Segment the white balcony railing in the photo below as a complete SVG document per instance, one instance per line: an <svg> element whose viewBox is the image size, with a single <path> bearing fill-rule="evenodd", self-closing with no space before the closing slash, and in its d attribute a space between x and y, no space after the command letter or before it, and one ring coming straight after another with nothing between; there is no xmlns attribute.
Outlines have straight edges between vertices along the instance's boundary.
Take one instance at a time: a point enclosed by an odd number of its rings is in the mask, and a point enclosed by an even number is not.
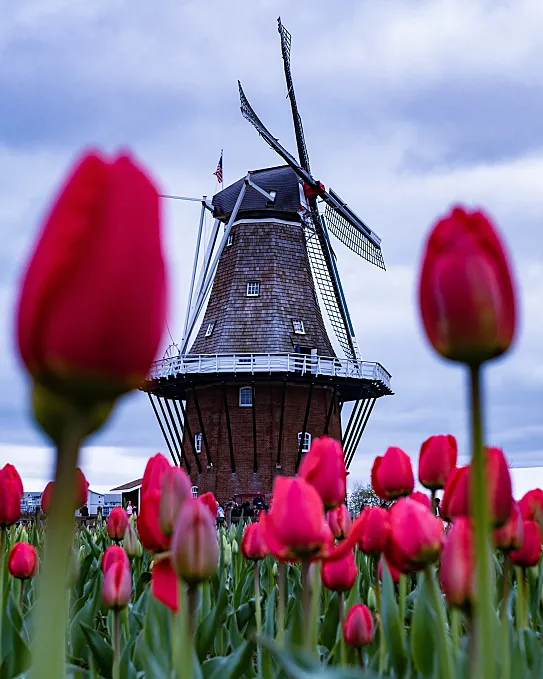
<svg viewBox="0 0 543 679"><path fill-rule="evenodd" d="M203 374L224 373L237 374L274 373L293 373L341 377L379 381L390 390L391 375L378 363L312 355L292 354L241 354L219 355L191 355L171 357L154 363L149 378L154 379L190 374Z"/></svg>

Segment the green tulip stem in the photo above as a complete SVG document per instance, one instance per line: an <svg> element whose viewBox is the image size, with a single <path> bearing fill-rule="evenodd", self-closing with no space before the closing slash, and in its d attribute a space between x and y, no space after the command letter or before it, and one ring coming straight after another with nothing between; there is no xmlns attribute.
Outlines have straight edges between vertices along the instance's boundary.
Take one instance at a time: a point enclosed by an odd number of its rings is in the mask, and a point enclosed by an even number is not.
<svg viewBox="0 0 543 679"><path fill-rule="evenodd" d="M120 679L120 645L121 635L120 614L120 610L114 610L113 615L113 656L112 675L112 679Z"/></svg>
<svg viewBox="0 0 543 679"><path fill-rule="evenodd" d="M186 679L193 676L193 659L192 636L190 630L191 626L189 620L189 606L186 583L180 578L178 581L178 611L176 615L176 632L177 638L173 645L174 649L174 675L176 679Z"/></svg>
<svg viewBox="0 0 543 679"><path fill-rule="evenodd" d="M357 653L359 664L361 669L364 669L364 657L362 647L358 647L360 648L357 648Z"/></svg>
<svg viewBox="0 0 543 679"><path fill-rule="evenodd" d="M309 571L310 563L308 559L303 559L301 565L301 583L302 589L301 593L302 613L303 619L305 622L303 632L303 644L304 648L309 650L311 645L311 631L310 618L311 612L310 608L311 604L311 591L309 579Z"/></svg>
<svg viewBox="0 0 543 679"><path fill-rule="evenodd" d="M262 631L262 614L261 607L260 584L260 579L259 575L260 567L260 563L257 559L253 563L254 586L255 600L255 615L257 635L260 636Z"/></svg>
<svg viewBox="0 0 543 679"><path fill-rule="evenodd" d="M345 613L345 609L344 592L338 592L339 621L340 631L340 662L341 666L347 665L346 647L343 630L344 630Z"/></svg>
<svg viewBox="0 0 543 679"><path fill-rule="evenodd" d="M80 447L84 432L88 430L82 417L73 416L67 425L58 447L56 463L55 478L51 509L48 521L45 543L43 566L40 579L40 592L36 607L36 634L33 646L32 668L29 675L30 679L65 679L66 615L69 589L66 585L66 577L69 567L70 548L73 540L75 471Z"/></svg>
<svg viewBox="0 0 543 679"><path fill-rule="evenodd" d="M527 603L526 569L519 567L516 568L517 580L517 629L525 628L528 626Z"/></svg>
<svg viewBox="0 0 543 679"><path fill-rule="evenodd" d="M25 580L20 580L19 599L19 608L21 615L22 618L23 616L24 597L25 591Z"/></svg>
<svg viewBox="0 0 543 679"><path fill-rule="evenodd" d="M286 585L286 564L279 560L278 567L278 595L277 618L277 631L276 640L279 647L284 647L285 623L285 607Z"/></svg>
<svg viewBox="0 0 543 679"><path fill-rule="evenodd" d="M2 664L3 658L2 635L2 626L4 614L4 576L5 562L6 540L6 530L5 526L0 526L0 665Z"/></svg>
<svg viewBox="0 0 543 679"><path fill-rule="evenodd" d="M501 631L502 635L501 644L501 656L502 660L501 665L501 679L510 679L510 643L509 626L508 611L509 583L511 567L511 562L507 554L504 554L504 560L502 578L502 586L501 619Z"/></svg>
<svg viewBox="0 0 543 679"><path fill-rule="evenodd" d="M459 650L460 627L459 610L454 606L451 610L451 631L453 651L455 653Z"/></svg>
<svg viewBox="0 0 543 679"><path fill-rule="evenodd" d="M490 548L489 541L490 527L485 460L483 444L483 429L481 374L481 365L470 365L471 401L472 458L471 467L471 505L473 509L477 599L475 607L476 663L478 675L487 679L495 679L495 667L493 649L493 613L492 586L490 574Z"/></svg>
<svg viewBox="0 0 543 679"><path fill-rule="evenodd" d="M402 633L406 632L405 631L405 605L407 585L407 576L402 573L399 579L399 612L401 624Z"/></svg>
<svg viewBox="0 0 543 679"><path fill-rule="evenodd" d="M319 622L320 618L321 596L321 565L318 561L313 564L311 583L310 581L311 591L310 619L309 623L311 628L310 634L311 644L312 649L315 650L318 644Z"/></svg>
<svg viewBox="0 0 543 679"><path fill-rule="evenodd" d="M437 617L437 635L441 637L441 645L442 652L438 652L438 662L441 666L439 672L440 679L454 679L454 667L450 644L448 638L446 614L444 604L440 590L437 583L432 565L427 565L425 569L425 576L429 585L432 603L432 607Z"/></svg>
<svg viewBox="0 0 543 679"><path fill-rule="evenodd" d="M385 667L386 657L386 642L384 632L384 627L382 619L381 591L379 577L379 561L380 557L374 557L374 579L375 593L377 608L377 619L379 631L379 675L383 675Z"/></svg>

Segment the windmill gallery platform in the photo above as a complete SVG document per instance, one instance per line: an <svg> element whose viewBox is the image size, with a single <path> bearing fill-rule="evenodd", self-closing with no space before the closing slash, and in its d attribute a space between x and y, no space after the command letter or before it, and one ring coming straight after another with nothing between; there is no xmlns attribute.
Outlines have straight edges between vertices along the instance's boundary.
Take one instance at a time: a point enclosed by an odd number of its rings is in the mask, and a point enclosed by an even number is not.
<svg viewBox="0 0 543 679"><path fill-rule="evenodd" d="M269 494L275 474L294 475L313 438L327 433L343 442L347 466L350 465L377 399L392 394L390 374L378 363L362 361L330 241L330 234L370 263L385 269L379 238L332 189L328 190L312 176L290 72L290 36L279 20L283 59L297 142L299 161L281 146L255 114L239 84L242 113L287 164L254 171L217 193L210 202L203 198L192 277L181 346L156 363L144 386L173 460L186 469L199 493L213 491L221 502L235 494ZM321 311L323 305L344 357L337 356L329 338ZM202 243L202 226L206 209L216 218L207 243ZM344 432L341 420L342 407L350 401L354 404Z"/></svg>

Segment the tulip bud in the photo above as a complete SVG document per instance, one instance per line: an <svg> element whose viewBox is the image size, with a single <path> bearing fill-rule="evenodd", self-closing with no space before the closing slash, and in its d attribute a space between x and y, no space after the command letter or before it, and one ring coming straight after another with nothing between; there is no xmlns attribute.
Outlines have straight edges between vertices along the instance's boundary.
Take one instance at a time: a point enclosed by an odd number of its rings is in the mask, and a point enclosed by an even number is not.
<svg viewBox="0 0 543 679"><path fill-rule="evenodd" d="M373 588L374 587L369 587L368 592L367 601L367 605L371 612L372 611L376 611L377 609L377 604L375 592Z"/></svg>
<svg viewBox="0 0 543 679"><path fill-rule="evenodd" d="M17 579L24 580L32 578L36 575L38 568L38 556L35 547L25 542L18 542L13 545L10 551L8 559L8 568L11 575Z"/></svg>
<svg viewBox="0 0 543 679"><path fill-rule="evenodd" d="M129 567L130 563L126 551L121 547L117 545L112 545L106 549L103 555L102 560L102 568L103 574L115 563L119 562Z"/></svg>
<svg viewBox="0 0 543 679"><path fill-rule="evenodd" d="M469 480L468 473L469 469L466 465L462 467L455 467L450 474L446 483L442 501L440 505L441 516L447 521L452 521L455 517L462 516L468 516L469 512Z"/></svg>
<svg viewBox="0 0 543 679"><path fill-rule="evenodd" d="M189 499L182 505L175 528L172 541L172 559L176 573L191 586L208 579L217 571L218 565L219 549L214 518L209 510L203 503L193 499Z"/></svg>
<svg viewBox="0 0 543 679"><path fill-rule="evenodd" d="M469 611L472 603L474 587L474 564L470 520L464 517L458 517L454 521L450 530L446 537L441 560L440 571L440 577L443 590L449 604Z"/></svg>
<svg viewBox="0 0 543 679"><path fill-rule="evenodd" d="M416 571L437 560L441 551L443 530L441 521L430 511L421 504L408 498L402 498L393 505L389 512L391 530L390 539L393 548L391 553L395 565L399 567L402 563L411 570ZM397 550L398 557L394 557L394 550Z"/></svg>
<svg viewBox="0 0 543 679"><path fill-rule="evenodd" d="M431 508L431 501L430 497L426 494L419 491L415 491L408 496L412 500L418 502L430 510Z"/></svg>
<svg viewBox="0 0 543 679"><path fill-rule="evenodd" d="M397 447L389 447L383 456L377 456L374 461L371 473L371 481L374 492L383 500L389 500L411 494L414 488L414 478L410 458L404 451Z"/></svg>
<svg viewBox="0 0 543 679"><path fill-rule="evenodd" d="M82 507L87 501L89 484L80 468L76 468L75 472L74 489L74 511L76 511ZM51 510L51 505L53 500L54 488L55 484L52 480L46 486L42 494L41 503L42 510L45 514L49 514Z"/></svg>
<svg viewBox="0 0 543 679"><path fill-rule="evenodd" d="M514 564L523 568L528 568L536 565L540 561L542 550L543 533L539 523L532 520L524 520L524 540L521 548L510 552L509 557Z"/></svg>
<svg viewBox="0 0 543 679"><path fill-rule="evenodd" d="M120 610L129 604L132 592L132 580L130 566L120 561L114 561L105 572L102 585L102 601L106 607L116 610Z"/></svg>
<svg viewBox="0 0 543 679"><path fill-rule="evenodd" d="M142 546L138 539L135 531L130 522L129 522L126 528L123 541L123 545L124 549L129 557L133 558L137 558L141 557L143 553Z"/></svg>
<svg viewBox="0 0 543 679"><path fill-rule="evenodd" d="M328 524L333 535L336 540L344 539L347 535L352 524L352 519L346 504L341 504L328 512L327 517Z"/></svg>
<svg viewBox="0 0 543 679"><path fill-rule="evenodd" d="M138 534L141 542L146 549L154 553L159 553L168 549L170 545L170 537L165 534L161 529L159 516L161 500L161 491L155 488L151 488L142 495L140 511L137 521Z"/></svg>
<svg viewBox="0 0 543 679"><path fill-rule="evenodd" d="M232 552L232 554L238 554L239 552L239 546L237 540L233 540L231 544Z"/></svg>
<svg viewBox="0 0 543 679"><path fill-rule="evenodd" d="M241 543L241 550L244 558L251 560L259 560L265 558L268 552L267 547L262 535L261 527L259 523L250 523L245 528Z"/></svg>
<svg viewBox="0 0 543 679"><path fill-rule="evenodd" d="M224 567L229 567L232 562L232 547L230 543L228 543L224 546L223 551L223 563Z"/></svg>
<svg viewBox="0 0 543 679"><path fill-rule="evenodd" d="M501 449L494 447L485 447L484 451L485 455L486 471L488 490L490 517L494 526L497 527L504 525L510 517L513 505L512 487L509 468L503 452Z"/></svg>
<svg viewBox="0 0 543 679"><path fill-rule="evenodd" d="M509 348L514 336L516 323L515 294L507 257L502 243L490 220L481 212L469 212L461 207L455 207L452 212L436 224L428 239L420 276L419 295L422 319L428 339L439 354L448 359L476 365L501 355Z"/></svg>
<svg viewBox="0 0 543 679"><path fill-rule="evenodd" d="M327 561L322 564L321 577L323 585L329 590L339 592L347 592L354 586L358 573L353 552L351 550L343 557L334 561Z"/></svg>
<svg viewBox="0 0 543 679"><path fill-rule="evenodd" d="M218 509L218 505L215 497L212 492L208 492L198 497L198 501L207 506L211 513L213 518L216 519Z"/></svg>
<svg viewBox="0 0 543 679"><path fill-rule="evenodd" d="M451 435L436 435L429 438L422 444L419 456L419 469L418 473L420 483L427 488L434 491L444 488L449 475L456 465L457 455L457 443L455 437Z"/></svg>
<svg viewBox="0 0 543 679"><path fill-rule="evenodd" d="M361 536L358 542L359 549L366 554L377 557L384 551L387 543L390 532L389 514L384 508L378 507L368 507L362 511L362 521Z"/></svg>
<svg viewBox="0 0 543 679"><path fill-rule="evenodd" d="M141 494L144 495L149 491L154 490L162 491L164 478L171 466L165 456L160 453L158 453L150 458L146 465L142 481Z"/></svg>
<svg viewBox="0 0 543 679"><path fill-rule="evenodd" d="M162 487L162 493L160 503L160 525L163 532L167 535L172 535L177 517L183 503L192 496L190 479L184 470L177 466L173 467L168 466L163 476Z"/></svg>
<svg viewBox="0 0 543 679"><path fill-rule="evenodd" d="M275 560L272 566L272 574L275 579L278 575L278 565L276 561Z"/></svg>
<svg viewBox="0 0 543 679"><path fill-rule="evenodd" d="M23 485L20 477L15 467L10 464L6 464L0 471L0 526L5 527L16 523L20 517L20 505L23 494Z"/></svg>
<svg viewBox="0 0 543 679"><path fill-rule="evenodd" d="M356 604L350 608L345 619L343 629L343 633L346 644L355 648L360 648L372 643L374 631L374 626L372 616L370 610L363 604Z"/></svg>
<svg viewBox="0 0 543 679"><path fill-rule="evenodd" d="M123 539L128 525L128 513L121 507L114 507L111 511L107 521L107 532L110 538L111 539L117 542Z"/></svg>
<svg viewBox="0 0 543 679"><path fill-rule="evenodd" d="M515 502L509 519L502 527L493 531L493 541L495 548L505 552L513 550L518 550L522 547L524 539L524 523L519 504Z"/></svg>
<svg viewBox="0 0 543 679"><path fill-rule="evenodd" d="M19 302L17 323L19 352L34 381L77 402L103 402L139 386L147 375L159 346L165 325L166 305L165 270L161 246L158 192L148 177L126 154L110 160L96 153L86 153L78 162L60 192L49 214L26 272Z"/></svg>
<svg viewBox="0 0 543 679"><path fill-rule="evenodd" d="M519 501L519 507L524 520L537 520L541 522L543 519L543 490L537 488L527 492Z"/></svg>
<svg viewBox="0 0 543 679"><path fill-rule="evenodd" d="M340 442L326 436L314 439L309 451L303 459L299 469L298 476L306 481L314 487L321 497L326 509L331 509L343 503L346 495L346 481L347 473L343 451Z"/></svg>

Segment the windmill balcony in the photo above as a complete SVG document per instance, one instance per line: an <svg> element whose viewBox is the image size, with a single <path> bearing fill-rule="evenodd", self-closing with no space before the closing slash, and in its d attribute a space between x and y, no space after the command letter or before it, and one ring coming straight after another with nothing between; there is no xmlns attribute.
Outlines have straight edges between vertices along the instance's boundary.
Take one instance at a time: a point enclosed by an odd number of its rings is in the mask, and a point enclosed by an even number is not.
<svg viewBox="0 0 543 679"><path fill-rule="evenodd" d="M382 365L378 363L324 356L293 353L249 353L243 354L186 355L167 358L154 363L148 379L149 382L176 380L198 375L202 376L225 375L240 377L251 375L255 378L277 375L289 375L296 378L327 379L354 382L371 382L382 395L391 394L391 376Z"/></svg>

